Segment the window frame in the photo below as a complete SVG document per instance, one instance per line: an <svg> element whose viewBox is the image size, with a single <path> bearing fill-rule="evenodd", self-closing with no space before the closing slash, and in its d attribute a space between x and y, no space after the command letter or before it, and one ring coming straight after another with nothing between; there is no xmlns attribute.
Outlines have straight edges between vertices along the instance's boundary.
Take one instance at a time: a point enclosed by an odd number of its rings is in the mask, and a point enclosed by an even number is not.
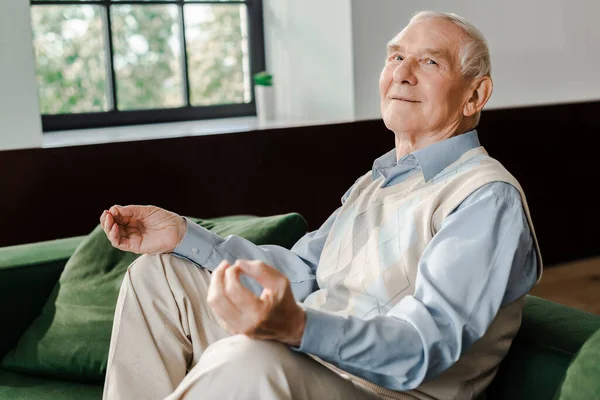
<svg viewBox="0 0 600 400"><path fill-rule="evenodd" d="M265 70L264 32L263 21L262 0L207 1L201 0L52 0L30 0L30 6L61 5L99 5L104 7L107 36L105 50L109 59L107 82L109 86L109 105L112 109L108 111L66 114L41 114L43 133L56 131L148 124L247 116L256 116L256 105L252 75ZM180 11L178 21L181 27L180 39L182 50L184 92L186 105L173 108L158 108L139 110L118 110L114 105L118 105L116 94L116 78L114 66L114 48L113 44L110 8L113 5L161 5L159 4L177 5ZM249 103L202 106L191 106L190 99L189 70L185 32L184 6L191 4L212 4L223 5L230 4L246 6L248 26L248 52L250 72L251 99Z"/></svg>

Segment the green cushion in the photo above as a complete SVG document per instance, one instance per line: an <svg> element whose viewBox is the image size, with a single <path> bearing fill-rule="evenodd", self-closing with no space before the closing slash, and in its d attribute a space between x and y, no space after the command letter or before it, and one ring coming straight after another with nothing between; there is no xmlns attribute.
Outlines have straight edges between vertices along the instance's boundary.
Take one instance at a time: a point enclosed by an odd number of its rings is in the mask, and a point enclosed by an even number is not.
<svg viewBox="0 0 600 400"><path fill-rule="evenodd" d="M551 400L557 390L569 364L577 352L589 337L600 328L600 316L589 313L533 296L527 296L527 302L524 310L522 325L506 357L501 364L498 373L486 393L488 400Z"/></svg>
<svg viewBox="0 0 600 400"><path fill-rule="evenodd" d="M567 370L564 380L556 397L559 400L584 400L600 398L600 330L599 330L587 340L571 363Z"/></svg>
<svg viewBox="0 0 600 400"><path fill-rule="evenodd" d="M67 263L59 280L43 308L42 312L21 337L16 347L7 354L2 362L3 367L12 371L39 374L85 381L100 381L104 378L115 306L122 280L127 268L139 255L120 251L112 247L99 225L77 248ZM298 213L266 217L236 216L205 220L191 219L221 236L236 234L258 244L276 244L289 248L306 233L307 223Z"/></svg>
<svg viewBox="0 0 600 400"><path fill-rule="evenodd" d="M0 369L0 399L23 400L45 400L50 399L73 400L98 400L102 399L103 383L97 383L93 384L74 382L63 380L18 373Z"/></svg>

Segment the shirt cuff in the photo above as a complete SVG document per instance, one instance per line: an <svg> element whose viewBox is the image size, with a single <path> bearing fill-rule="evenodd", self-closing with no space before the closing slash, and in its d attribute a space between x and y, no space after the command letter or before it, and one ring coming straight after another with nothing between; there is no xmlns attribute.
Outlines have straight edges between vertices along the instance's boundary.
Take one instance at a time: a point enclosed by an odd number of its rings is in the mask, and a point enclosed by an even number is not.
<svg viewBox="0 0 600 400"><path fill-rule="evenodd" d="M345 318L340 316L320 311L304 305L302 303L298 303L304 310L306 314L306 322L300 346L299 347L289 346L291 350L311 354L316 356L326 361L334 361L339 359L339 345L342 335Z"/></svg>
<svg viewBox="0 0 600 400"><path fill-rule="evenodd" d="M204 265L212 253L215 245L219 238L218 236L203 227L184 217L187 223L187 230L183 238L173 251L175 254L188 259L204 267Z"/></svg>

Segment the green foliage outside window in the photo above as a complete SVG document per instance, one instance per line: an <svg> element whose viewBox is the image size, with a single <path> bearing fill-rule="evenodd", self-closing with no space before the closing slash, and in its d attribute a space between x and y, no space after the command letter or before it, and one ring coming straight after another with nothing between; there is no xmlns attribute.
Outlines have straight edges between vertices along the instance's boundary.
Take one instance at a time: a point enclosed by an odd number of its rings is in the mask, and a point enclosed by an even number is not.
<svg viewBox="0 0 600 400"><path fill-rule="evenodd" d="M109 61L107 39L106 7L97 5L45 5L36 3L31 8L38 88L42 114L60 114L108 111L112 109ZM119 110L133 110L180 107L186 105L185 97L184 60L181 41L180 7L174 4L119 4L115 2L110 8L117 104ZM250 101L250 83L246 12L245 4L188 4L183 7L184 15L190 101L191 106L246 103Z"/></svg>

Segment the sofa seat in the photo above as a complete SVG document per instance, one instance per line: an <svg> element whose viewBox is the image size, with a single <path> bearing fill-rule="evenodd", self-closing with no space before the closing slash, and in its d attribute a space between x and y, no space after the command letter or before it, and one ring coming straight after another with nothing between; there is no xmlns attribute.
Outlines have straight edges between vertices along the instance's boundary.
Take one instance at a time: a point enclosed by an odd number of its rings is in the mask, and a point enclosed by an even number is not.
<svg viewBox="0 0 600 400"><path fill-rule="evenodd" d="M93 399L97 400L102 398L103 385L99 383L90 384L36 376L8 371L4 369L0 369L0 399L23 400L40 400L44 399L79 400Z"/></svg>

